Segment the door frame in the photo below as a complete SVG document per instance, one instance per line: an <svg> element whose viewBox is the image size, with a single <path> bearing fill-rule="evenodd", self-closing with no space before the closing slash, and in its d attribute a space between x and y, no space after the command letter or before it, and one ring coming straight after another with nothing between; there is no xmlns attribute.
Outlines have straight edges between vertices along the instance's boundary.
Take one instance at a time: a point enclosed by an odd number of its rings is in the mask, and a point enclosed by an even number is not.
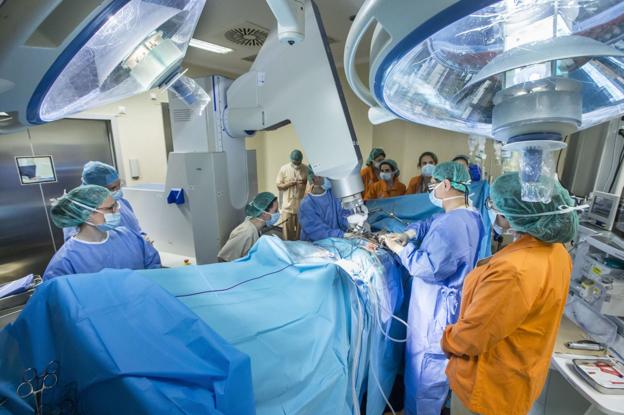
<svg viewBox="0 0 624 415"><path fill-rule="evenodd" d="M65 118L70 119L94 120L107 121L109 122L111 138L111 146L112 144L111 152L120 178L124 179L126 178L125 171L125 165L123 161L122 150L118 121L116 115L106 114L97 114L85 112L85 113L76 114Z"/></svg>

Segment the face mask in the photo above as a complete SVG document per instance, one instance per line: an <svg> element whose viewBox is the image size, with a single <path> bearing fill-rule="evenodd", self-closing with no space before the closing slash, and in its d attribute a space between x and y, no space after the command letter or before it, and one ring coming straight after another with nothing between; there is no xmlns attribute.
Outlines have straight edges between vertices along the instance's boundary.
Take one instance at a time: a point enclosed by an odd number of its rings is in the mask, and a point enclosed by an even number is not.
<svg viewBox="0 0 624 415"><path fill-rule="evenodd" d="M377 162L379 161L373 161L373 165L375 169L379 169L381 164L381 161Z"/></svg>
<svg viewBox="0 0 624 415"><path fill-rule="evenodd" d="M332 187L331 181L327 178L324 178L324 181L322 185L323 189L326 190L326 191L331 189Z"/></svg>
<svg viewBox="0 0 624 415"><path fill-rule="evenodd" d="M269 220L265 221L267 227L271 227L276 224L280 217L280 213L279 212L275 212L275 213L270 214L271 216Z"/></svg>
<svg viewBox="0 0 624 415"><path fill-rule="evenodd" d="M461 198L465 198L465 196L455 196L441 199L436 196L435 195L435 191L439 186L443 184L443 182L441 182L433 188L429 193L429 198L432 204L433 204L438 207L443 208L443 202L447 200L457 199Z"/></svg>
<svg viewBox="0 0 624 415"><path fill-rule="evenodd" d="M498 213L492 209L488 209L488 214L493 230L499 235L505 235L505 231L496 223L497 216L498 218Z"/></svg>
<svg viewBox="0 0 624 415"><path fill-rule="evenodd" d="M385 181L387 182L391 181L393 177L393 173L389 172L381 172L380 174L380 178Z"/></svg>
<svg viewBox="0 0 624 415"><path fill-rule="evenodd" d="M97 228L101 231L105 232L117 228L121 223L121 215L118 211L114 213L103 213L105 221L105 223L97 225L87 222L86 223Z"/></svg>
<svg viewBox="0 0 624 415"><path fill-rule="evenodd" d="M293 161L292 163L293 167L297 170L300 170L301 166L301 163L297 164L296 165Z"/></svg>
<svg viewBox="0 0 624 415"><path fill-rule="evenodd" d="M441 208L443 207L443 200L435 196L435 189L429 192L429 199L433 205L434 205Z"/></svg>
<svg viewBox="0 0 624 415"><path fill-rule="evenodd" d="M431 164L427 164L421 168L422 174L425 176L432 176L435 169L435 165Z"/></svg>
<svg viewBox="0 0 624 415"><path fill-rule="evenodd" d="M123 194L122 190L118 190L116 191L111 193L112 198L115 200L119 200L123 198Z"/></svg>

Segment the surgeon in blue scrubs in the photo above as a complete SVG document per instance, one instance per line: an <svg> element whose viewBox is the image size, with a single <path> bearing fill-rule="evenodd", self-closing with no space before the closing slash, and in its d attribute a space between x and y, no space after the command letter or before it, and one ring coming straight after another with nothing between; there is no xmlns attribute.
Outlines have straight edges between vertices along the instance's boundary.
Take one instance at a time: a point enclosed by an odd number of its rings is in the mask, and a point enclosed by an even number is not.
<svg viewBox="0 0 624 415"><path fill-rule="evenodd" d="M112 197L119 202L119 211L121 215L121 225L139 234L144 235L137 218L131 205L123 196L123 192L121 189L121 181L117 171L113 166L97 161L89 161L84 165L81 179L83 185L98 185L106 188L112 193ZM63 228L64 238L66 240L77 233L78 229L74 227Z"/></svg>
<svg viewBox="0 0 624 415"><path fill-rule="evenodd" d="M457 322L464 278L475 266L478 258L481 239L486 237L480 213L471 207L468 197L470 177L464 165L453 162L438 164L432 175L429 198L433 204L444 209L444 213L409 225L404 233L388 235L385 239L386 245L399 256L401 262L413 278L412 283L408 319L408 338L406 352L405 385L406 391L405 413L411 415L439 415L447 399L449 388L445 370L448 361L439 344L446 326Z"/></svg>
<svg viewBox="0 0 624 415"><path fill-rule="evenodd" d="M119 202L114 199L110 191L103 187L92 185L85 185L74 189L55 201L51 210L51 218L55 225L60 228L75 227L79 230L75 235L69 238L53 257L44 273L45 280L64 275L84 273L95 273L105 268L122 269L148 269L161 267L160 255L142 236L122 226Z"/></svg>
<svg viewBox="0 0 624 415"><path fill-rule="evenodd" d="M311 183L310 190L301 203L299 210L299 221L301 229L300 239L304 241L308 241L312 242L331 237L336 237L340 238L345 237L345 233L348 228L347 216L348 212L341 207L340 201L333 196L331 189L331 182L326 178L315 175L311 168L308 168L308 183Z"/></svg>

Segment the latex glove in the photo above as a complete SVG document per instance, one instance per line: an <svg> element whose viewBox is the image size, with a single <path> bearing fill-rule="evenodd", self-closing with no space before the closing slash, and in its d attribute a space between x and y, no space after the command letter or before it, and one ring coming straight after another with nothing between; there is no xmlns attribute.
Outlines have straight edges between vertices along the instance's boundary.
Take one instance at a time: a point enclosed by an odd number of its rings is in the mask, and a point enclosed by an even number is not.
<svg viewBox="0 0 624 415"><path fill-rule="evenodd" d="M348 226L349 224L349 229L362 229L366 223L367 218L367 214L357 213L355 214L349 215L347 218Z"/></svg>
<svg viewBox="0 0 624 415"><path fill-rule="evenodd" d="M394 239L403 246L407 245L408 242L412 239L416 237L416 232L411 229L403 233L397 233L391 234L388 236Z"/></svg>
<svg viewBox="0 0 624 415"><path fill-rule="evenodd" d="M347 232L345 232L343 236L343 238L344 238L348 239L353 238L357 236L355 233Z"/></svg>
<svg viewBox="0 0 624 415"><path fill-rule="evenodd" d="M398 254L404 249L404 245L402 245L397 237L398 234L390 234L384 236L380 238L384 245L389 249L395 253Z"/></svg>

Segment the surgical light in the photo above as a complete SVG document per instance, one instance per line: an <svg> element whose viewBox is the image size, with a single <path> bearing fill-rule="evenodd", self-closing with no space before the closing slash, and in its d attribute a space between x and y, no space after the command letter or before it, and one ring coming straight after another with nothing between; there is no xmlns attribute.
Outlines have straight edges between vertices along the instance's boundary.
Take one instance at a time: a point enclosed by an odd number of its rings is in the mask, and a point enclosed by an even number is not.
<svg viewBox="0 0 624 415"><path fill-rule="evenodd" d="M219 54L225 54L233 52L233 49L226 47L207 42L193 38L189 43L189 46L200 49Z"/></svg>
<svg viewBox="0 0 624 415"><path fill-rule="evenodd" d="M543 176L556 176L552 153L565 147L563 136L619 116L624 110L624 2L599 0L442 0L428 4L406 0L367 0L356 17L345 46L345 66L348 80L357 95L372 107L406 120L455 131L491 137L505 144L505 150L522 152L520 166L524 200L545 202L550 199L550 190L543 187ZM372 40L368 89L355 72L355 55L363 35L374 22L376 26Z"/></svg>
<svg viewBox="0 0 624 415"><path fill-rule="evenodd" d="M177 73L189 42L206 0L122 0L110 2L74 39L49 69L37 87L28 105L27 118L29 123L34 124L56 120L85 109L115 101L145 91L163 84Z"/></svg>

